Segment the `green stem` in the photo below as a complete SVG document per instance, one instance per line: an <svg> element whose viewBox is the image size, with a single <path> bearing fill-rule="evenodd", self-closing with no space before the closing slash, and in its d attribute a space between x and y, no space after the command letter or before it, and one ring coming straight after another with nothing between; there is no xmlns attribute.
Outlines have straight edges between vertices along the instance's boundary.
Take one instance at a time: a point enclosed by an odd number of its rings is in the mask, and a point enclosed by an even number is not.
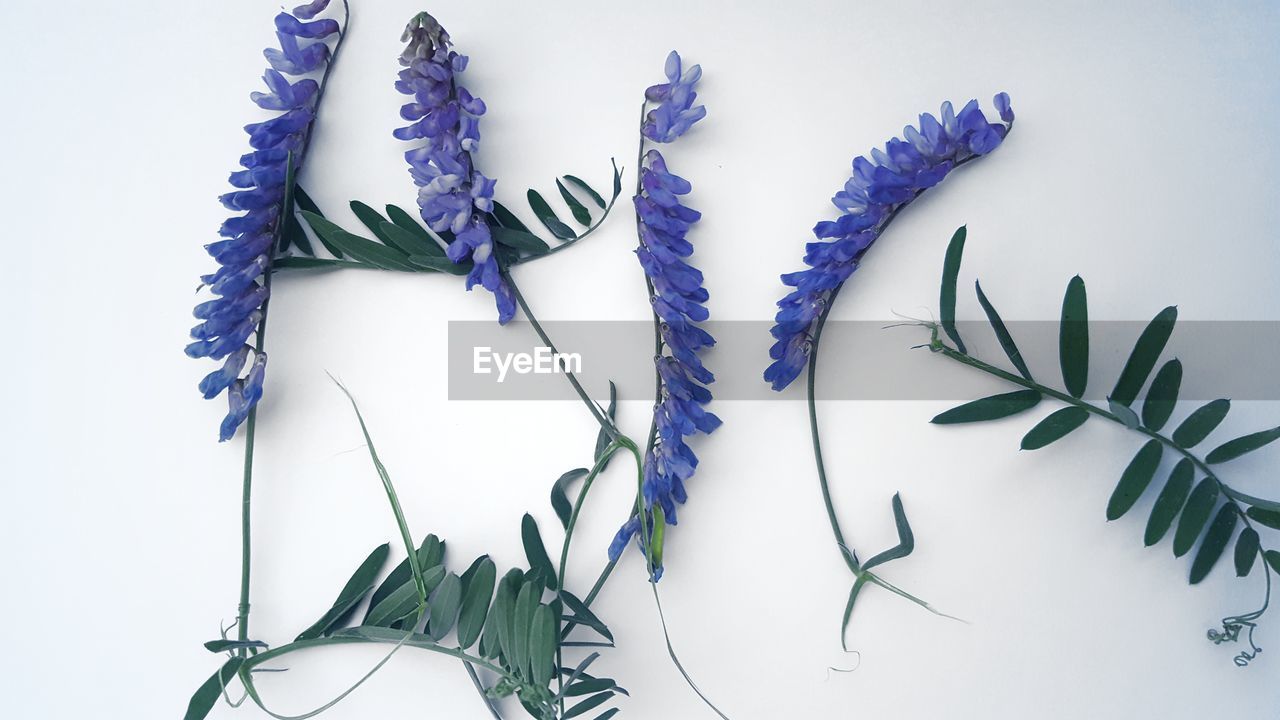
<svg viewBox="0 0 1280 720"><path fill-rule="evenodd" d="M614 424L587 393L574 373L562 365L562 370L571 385L579 397L589 410L604 432L615 442L620 441L624 437L619 432ZM507 269L503 268L500 272L503 279L507 284L518 304L544 345L555 355L558 351L530 308L510 273Z"/></svg>
<svg viewBox="0 0 1280 720"><path fill-rule="evenodd" d="M807 404L813 452L822 498L834 538L849 569L856 574L860 572L860 565L855 552L845 539L833 504L822 451L816 405L816 386L818 351L823 329L835 300L843 285L838 285L829 295L824 308L817 320L810 343L807 373Z"/></svg>
<svg viewBox="0 0 1280 720"><path fill-rule="evenodd" d="M482 698L492 717L496 720L503 720L494 700L489 695L486 689L477 674L473 665L468 660L463 660L462 663L473 685L477 692Z"/></svg>
<svg viewBox="0 0 1280 720"><path fill-rule="evenodd" d="M450 648L439 645L428 636L415 633L403 633L379 628L377 636L367 629L361 634L336 634L331 636L295 642L263 652L247 659L241 666L238 674L248 694L260 708L273 717L289 720L302 720L315 716L332 707L352 693L381 668L403 646L414 647L459 659L471 670L471 665L478 665L494 672L515 685L521 681L502 668L483 659L469 654L460 648ZM252 677L255 668L262 663L300 650L331 645L354 644L358 643L389 644L394 646L390 652L359 680L332 700L313 711L295 716L278 715L267 708L257 692ZM486 695L486 704L495 717L499 717L496 712ZM476 677L477 689L483 693L483 689Z"/></svg>
<svg viewBox="0 0 1280 720"><path fill-rule="evenodd" d="M237 639L243 643L249 639L251 554L251 500L253 456L256 425L256 406L250 410L246 422L246 439L242 490L241 535L241 568L240 591L237 619ZM241 648L238 652L242 657L247 655L247 648ZM262 346L260 325L258 348Z"/></svg>
<svg viewBox="0 0 1280 720"><path fill-rule="evenodd" d="M588 493L594 481L614 454L624 446L615 440L607 446L586 477L582 488L578 494L569 519L566 526L559 563L556 590L557 594L564 589L565 577L571 542L576 524Z"/></svg>

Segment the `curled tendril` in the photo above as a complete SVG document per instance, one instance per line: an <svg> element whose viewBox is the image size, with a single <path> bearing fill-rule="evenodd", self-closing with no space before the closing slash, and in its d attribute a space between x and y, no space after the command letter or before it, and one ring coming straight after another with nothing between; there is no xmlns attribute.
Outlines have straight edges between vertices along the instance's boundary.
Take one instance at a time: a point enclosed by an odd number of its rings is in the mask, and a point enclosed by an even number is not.
<svg viewBox="0 0 1280 720"><path fill-rule="evenodd" d="M1248 650L1243 650L1232 659L1235 665L1242 668L1246 667L1262 652L1262 648L1255 643L1253 637L1257 625L1256 621L1269 609L1271 590L1271 579L1269 569L1264 565L1263 569L1266 582L1266 589L1262 606L1255 611L1222 619L1222 631L1211 627L1206 634L1207 638L1217 646L1227 642L1238 642L1242 630L1247 628L1246 639L1250 646Z"/></svg>
<svg viewBox="0 0 1280 720"><path fill-rule="evenodd" d="M1242 629L1248 628L1246 639L1250 646L1250 650L1243 650L1234 657L1233 661L1239 667L1245 667L1262 652L1262 648L1256 645L1253 639L1256 623L1246 620L1241 617L1223 619L1223 632L1211 627L1207 632L1208 639L1217 645L1227 642L1237 642Z"/></svg>

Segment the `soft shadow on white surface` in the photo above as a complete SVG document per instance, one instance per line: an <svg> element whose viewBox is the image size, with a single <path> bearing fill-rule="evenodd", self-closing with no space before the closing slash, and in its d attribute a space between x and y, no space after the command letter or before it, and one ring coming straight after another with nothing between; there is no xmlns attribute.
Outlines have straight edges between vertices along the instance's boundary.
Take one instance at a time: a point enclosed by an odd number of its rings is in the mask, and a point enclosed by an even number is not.
<svg viewBox="0 0 1280 720"><path fill-rule="evenodd" d="M967 263L1010 320L1054 318L1068 277L1087 277L1094 318L1143 319L1176 302L1184 319L1280 319L1276 117L1279 13L1263 2L1215 8L1187 3L809 3L441 3L430 7L471 60L467 84L488 103L480 163L508 199L566 172L606 185L611 155L633 172L636 108L671 47L703 66L708 119L666 156L696 188L689 202L705 213L694 237L717 319L767 319L782 290L776 275L797 269L811 225L834 214L826 200L845 181L850 161L938 104L1010 91L1019 121L1007 144L904 213L840 299L839 318L878 318L935 304L941 251L955 226L969 224ZM9 257L0 272L11 341L0 362L19 404L5 416L7 516L0 528L10 586L0 605L10 622L0 714L15 717L174 717L217 661L200 648L236 610L240 442L214 443L221 404L201 402L194 386L207 367L182 356L197 277L212 265L201 249L225 215L215 200L246 141L238 127L259 117L245 95L258 85L276 4L246 0L193 4L8 2L1 125ZM735 720L778 717L1197 718L1275 712L1280 619L1269 616L1257 639L1268 651L1243 672L1203 637L1224 613L1252 608L1261 590L1221 568L1196 588L1166 546L1143 550L1139 514L1107 525L1102 508L1135 440L1097 425L1040 454L1015 451L1025 420L955 430L925 424L942 406L926 403L829 403L822 410L836 502L859 550L892 544L889 497L900 489L919 541L916 554L885 569L890 580L973 624L948 623L877 591L863 594L850 635L860 667L840 653L837 633L848 581L828 534L813 474L801 402L719 404L725 427L696 446L703 463L669 543L662 590L676 644L695 679ZM560 472L587 462L595 433L588 415L574 403L447 403L443 345L447 319L490 319L492 300L439 278L345 272L279 278L271 309L271 369L259 423L253 633L278 645L312 622L366 552L396 532L365 454L349 406L323 373L339 375L359 399L416 533L438 532L458 563L489 551L500 565L520 562L518 519L527 508L552 528L547 489ZM419 3L352 0L354 20L302 181L337 221L352 224L345 200L412 205L414 194L392 131L401 97L392 89L400 29ZM517 270L522 287L543 319L646 319L647 307L625 207L583 246ZM626 718L709 717L668 664L640 563L631 556L599 601L620 645L599 663L631 691ZM486 717L457 663L407 652L328 717ZM305 710L363 672L376 655L348 649L304 657L265 687L284 712ZM604 479L581 531L572 582L590 583L630 495L622 463ZM1227 473L1262 494L1280 449L1234 462ZM1276 403L1240 406L1221 432L1227 436L1276 424ZM647 427L648 387L622 387L621 423L636 436ZM858 357L825 358L825 372L859 372Z"/></svg>

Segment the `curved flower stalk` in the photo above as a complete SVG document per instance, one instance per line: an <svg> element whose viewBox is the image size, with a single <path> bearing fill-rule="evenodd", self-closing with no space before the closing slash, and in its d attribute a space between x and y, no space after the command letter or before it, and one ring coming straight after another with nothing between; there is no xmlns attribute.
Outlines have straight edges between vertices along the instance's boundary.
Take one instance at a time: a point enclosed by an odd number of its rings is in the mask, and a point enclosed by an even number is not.
<svg viewBox="0 0 1280 720"><path fill-rule="evenodd" d="M685 483L697 468L698 460L685 439L699 432L711 434L722 422L705 408L712 396L706 386L715 380L703 363L699 353L715 344L714 338L699 325L710 317L704 305L708 298L701 271L686 262L695 250L686 235L702 214L682 204L680 197L692 191L691 183L669 171L665 159L656 148L644 152L644 137L656 143L672 143L706 115L705 106L695 106L694 86L701 76L701 67L695 64L682 74L680 56L673 50L666 61L667 83L649 87L645 98L658 104L646 114L642 127L640 172L634 201L640 246L635 251L646 276L655 323L656 398L652 425L644 462L642 490L648 533L660 538L663 524L677 524L677 505L687 501ZM609 559L617 561L628 542L642 530L638 513L622 526L609 547ZM662 577L661 544L652 542L653 580Z"/></svg>
<svg viewBox="0 0 1280 720"><path fill-rule="evenodd" d="M889 140L884 149L872 149L871 158L859 157L853 161L853 176L831 201L843 214L835 221L821 221L812 229L818 241L807 244L804 260L808 269L781 276L784 284L796 289L779 301L772 334L776 341L770 352L773 362L763 375L775 390L782 390L798 377L809 357L820 316L828 309L840 287L857 270L862 258L899 211L926 190L938 184L956 167L996 150L1012 127L1014 116L1007 93L1000 93L993 99L1003 123L990 123L973 99L956 115L950 102L942 103L940 120L928 113L920 115L919 128L907 126L902 137Z"/></svg>
<svg viewBox="0 0 1280 720"><path fill-rule="evenodd" d="M203 322L193 327L186 355L224 361L221 367L205 376L198 387L207 400L226 392L230 409L220 426L220 441L231 439L261 398L267 358L262 348L272 261L290 199L292 179L301 166L324 85L310 76L293 81L286 78L326 71L332 55L326 40L342 32L336 19L312 19L326 8L329 0L317 0L294 9L294 14L282 12L274 19L280 46L263 51L271 66L263 76L268 92L253 92L250 97L260 108L281 113L270 120L245 126L252 151L239 159L243 169L231 173L230 184L237 189L218 198L227 209L245 213L228 219L218 230L223 239L205 247L219 265L219 270L200 279L215 297L197 305L193 314Z"/></svg>
<svg viewBox="0 0 1280 720"><path fill-rule="evenodd" d="M419 188L418 202L423 219L434 232L447 234L447 257L454 263L473 262L466 281L468 291L477 284L494 294L501 325L514 317L516 302L501 273L487 214L494 212L493 192L496 182L475 170L472 155L479 147L479 117L485 113L486 105L458 83L458 76L465 70L468 58L453 51L449 35L431 15L422 11L409 22L401 39L408 43L399 60L404 67L395 88L414 99L401 108L401 116L412 124L394 131L399 140L426 140L425 144L404 153L415 183Z"/></svg>
<svg viewBox="0 0 1280 720"><path fill-rule="evenodd" d="M840 289L858 267L863 256L903 208L959 166L994 151L1011 130L1014 118L1008 94L1001 92L993 98L1002 122L991 124L973 99L957 115L949 101L941 104L941 120L927 113L920 116L919 127L906 126L902 138L889 139L884 148L854 160L852 177L831 201L843 214L837 220L818 222L813 231L818 241L807 244L804 261L809 268L782 276L783 283L795 289L779 301L770 354L773 361L763 375L776 391L782 391L808 366L807 400L812 442L819 484L836 545L854 578L845 609L841 632L842 646L858 594L867 583L878 585L939 615L929 604L887 582L870 570L881 564L907 556L914 550L914 537L898 494L891 499L899 543L863 562L844 537L832 500L822 454L815 398L818 346L824 325Z"/></svg>

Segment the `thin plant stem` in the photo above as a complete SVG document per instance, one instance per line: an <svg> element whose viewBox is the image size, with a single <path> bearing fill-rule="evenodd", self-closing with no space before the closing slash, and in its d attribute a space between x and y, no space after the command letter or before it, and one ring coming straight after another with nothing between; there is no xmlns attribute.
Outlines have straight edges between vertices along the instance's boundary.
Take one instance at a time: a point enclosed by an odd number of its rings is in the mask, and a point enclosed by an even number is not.
<svg viewBox="0 0 1280 720"><path fill-rule="evenodd" d="M474 687L484 700L485 704L494 720L503 720L494 700L488 694L473 665L468 660L463 660L462 663Z"/></svg>
<svg viewBox="0 0 1280 720"><path fill-rule="evenodd" d="M812 445L818 479L823 501L834 538L849 569L855 573L860 572L860 565L854 550L846 541L833 504L822 451L816 405L816 386L818 349L823 329L834 301L843 286L838 284L827 298L827 303L817 320L810 343L807 377L807 405Z"/></svg>
<svg viewBox="0 0 1280 720"><path fill-rule="evenodd" d="M585 390L574 373L562 364L562 370L571 386L591 413L604 432L609 436L612 441L619 441L622 437L614 424ZM507 283L518 304L540 339L553 354L559 354L553 343L533 313L508 270L504 268L500 271L502 277Z"/></svg>
<svg viewBox="0 0 1280 720"><path fill-rule="evenodd" d="M565 529L565 536L563 541L559 563L557 582L555 589L557 593L564 589L565 576L572 537L582 508L593 483L596 478L615 453L624 446L616 441L609 444L604 450L584 480L583 486L578 494Z"/></svg>

